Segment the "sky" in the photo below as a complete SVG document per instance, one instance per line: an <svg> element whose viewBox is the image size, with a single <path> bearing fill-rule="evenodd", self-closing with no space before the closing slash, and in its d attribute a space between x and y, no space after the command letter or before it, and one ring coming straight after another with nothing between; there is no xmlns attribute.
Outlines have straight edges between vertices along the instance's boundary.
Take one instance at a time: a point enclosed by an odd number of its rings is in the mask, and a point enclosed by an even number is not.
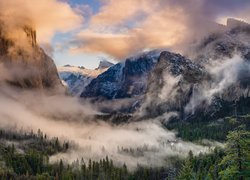
<svg viewBox="0 0 250 180"><path fill-rule="evenodd" d="M190 42L197 38L201 38L205 35L215 30L217 26L214 22L225 24L227 18L231 17L250 22L250 0L38 0L30 2L32 0L0 0L0 19L8 25L9 29L14 26L27 25L33 26L37 31L38 42L54 60L57 66L69 64L89 68L96 68L100 60L104 58L113 62L117 62L122 61L128 57L143 51L158 48L167 48L173 51L183 53Z"/></svg>
<svg viewBox="0 0 250 180"><path fill-rule="evenodd" d="M177 49L187 40L184 36L192 36L192 34L201 34L209 29L207 21L216 21L225 24L227 17L232 17L248 21L250 6L250 0L194 0L148 0L68 0L67 2L73 7L81 6L83 11L82 14L85 19L82 28L78 31L74 31L77 35L72 45L73 50L67 51L54 51L54 57L56 64L60 66L65 64L82 65L88 68L96 68L100 59L105 58L113 62L115 60L120 61L130 56L146 49L163 48ZM55 35L53 43L61 42L63 38L70 40L73 34L63 35ZM190 31L191 27L200 32Z"/></svg>
<svg viewBox="0 0 250 180"><path fill-rule="evenodd" d="M102 53L96 53L92 54L88 53L70 53L69 54L67 50L56 50L51 55L53 58L57 66L63 66L68 64L76 66L83 66L90 69L94 69L94 68L98 67L99 61L104 58L110 59L108 60L114 63L113 59ZM77 7L76 6L82 5L90 7L91 11L97 13L100 7L100 5L99 0L68 0L70 1L66 1L73 7ZM61 42L63 40L70 40L72 36L75 36L73 35L79 31L76 32L63 34L61 33L56 33L55 37L54 37L52 42L52 46L56 46L56 44Z"/></svg>

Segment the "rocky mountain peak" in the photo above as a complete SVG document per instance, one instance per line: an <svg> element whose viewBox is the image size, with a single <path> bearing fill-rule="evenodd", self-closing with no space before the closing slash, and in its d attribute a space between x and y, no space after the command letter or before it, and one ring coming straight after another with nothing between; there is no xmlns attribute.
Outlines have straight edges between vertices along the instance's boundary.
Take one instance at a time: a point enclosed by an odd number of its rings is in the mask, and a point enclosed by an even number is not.
<svg viewBox="0 0 250 180"><path fill-rule="evenodd" d="M37 43L36 36L36 30L29 26L16 27L16 29L13 29L9 30L9 29L4 27L4 23L1 23L0 28L0 47L1 45L0 55L4 55L12 53L18 51L30 51L30 49L35 48L39 48Z"/></svg>
<svg viewBox="0 0 250 180"><path fill-rule="evenodd" d="M86 88L82 93L80 97L89 98L95 98L112 99L116 99L129 98L139 96L145 93L146 88L146 84L149 72L153 69L156 63L159 56L152 52L148 52L132 57L128 58L123 62L117 64L111 67L106 71L95 78Z"/></svg>
<svg viewBox="0 0 250 180"><path fill-rule="evenodd" d="M104 59L102 60L101 60L97 69L106 69L114 65L114 64Z"/></svg>
<svg viewBox="0 0 250 180"><path fill-rule="evenodd" d="M36 32L32 27L26 26L12 30L13 34L8 32L7 33L3 23L0 27L0 61L1 67L7 71L7 78L3 81L12 85L23 88L42 88L40 89L49 88L53 88L61 86L60 80L57 71L56 67L53 61L38 45L36 39Z"/></svg>

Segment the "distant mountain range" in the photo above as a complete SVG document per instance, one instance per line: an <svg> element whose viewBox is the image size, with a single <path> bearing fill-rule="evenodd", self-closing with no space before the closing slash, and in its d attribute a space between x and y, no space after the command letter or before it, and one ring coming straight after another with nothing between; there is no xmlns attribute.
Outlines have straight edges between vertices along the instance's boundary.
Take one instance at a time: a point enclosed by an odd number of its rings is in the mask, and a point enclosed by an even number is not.
<svg viewBox="0 0 250 180"><path fill-rule="evenodd" d="M93 70L84 68L85 67L79 67L67 65L58 68L58 72L61 79L63 83L67 88L70 94L76 96L80 96L80 94L84 91L86 86L95 78L100 74L104 72L108 69L109 65L111 66L114 64L107 62L104 63L103 61L101 61L99 67Z"/></svg>
<svg viewBox="0 0 250 180"><path fill-rule="evenodd" d="M193 48L192 56L188 59L182 55L160 50L156 50L142 53L134 57L127 58L124 62L119 63L110 67L105 71L98 73L94 76L88 75L89 79L80 85L76 94L83 98L91 99L94 102L114 102L131 99L127 105L127 110L131 112L139 109L144 116L153 117L169 112L175 111L179 113L182 119L199 118L218 116L223 116L232 113L235 107L231 104L238 104L239 112L243 113L250 111L249 105L250 89L250 28L248 24L232 19L228 19L228 25L224 27L224 30L210 35L205 38ZM124 112L126 109L123 105L120 110ZM91 71L95 72L99 69Z"/></svg>
<svg viewBox="0 0 250 180"><path fill-rule="evenodd" d="M149 72L151 71L156 63L159 56L159 51L152 51L150 52L141 54L135 57L128 58L123 62L117 64L111 67L106 71L95 78L91 82L85 89L82 93L80 97L89 98L113 99L128 98L143 94L147 87L147 81Z"/></svg>
<svg viewBox="0 0 250 180"><path fill-rule="evenodd" d="M234 108L238 109L238 113L244 114L250 111L250 43L250 26L243 22L232 19L228 19L228 24L223 31L217 32L209 35L194 47L190 53L192 56L185 57L179 54L161 50L154 50L138 54L114 65L107 61L101 61L99 67L94 70L90 70L83 67L75 67L68 65L58 68L59 77L52 59L46 55L36 42L36 32L31 28L25 27L18 30L25 32L25 46L20 46L11 39L7 39L0 27L0 61L2 70L8 69L7 73L2 72L1 79L1 83L6 83L16 87L31 89L29 88L44 89L63 89L59 76L63 82L67 87L70 94L89 100L93 103L101 104L100 110L106 112L124 112L128 113L136 112L146 117L154 117L171 112L178 112L181 119L197 119L219 117L225 116L234 113Z"/></svg>

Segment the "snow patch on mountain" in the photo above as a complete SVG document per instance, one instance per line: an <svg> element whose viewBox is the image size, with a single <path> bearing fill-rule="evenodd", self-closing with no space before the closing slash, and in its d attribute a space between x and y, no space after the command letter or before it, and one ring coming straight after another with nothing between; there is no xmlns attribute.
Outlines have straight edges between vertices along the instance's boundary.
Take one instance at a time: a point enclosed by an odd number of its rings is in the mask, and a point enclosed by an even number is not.
<svg viewBox="0 0 250 180"><path fill-rule="evenodd" d="M70 94L75 96L79 96L80 94L90 82L100 74L106 71L107 69L108 68L98 69L91 70L93 69L87 69L81 66L81 67L66 65L62 67L58 67L59 76L62 81L63 84L67 87Z"/></svg>
<svg viewBox="0 0 250 180"><path fill-rule="evenodd" d="M153 50L151 51L144 52L134 56L130 57L123 61L111 67L105 72L101 74L90 83L81 94L81 97L87 98L102 99L110 99L108 100L116 99L131 98L145 94L147 87L147 82L148 76L151 71L154 67L160 54L160 50Z"/></svg>

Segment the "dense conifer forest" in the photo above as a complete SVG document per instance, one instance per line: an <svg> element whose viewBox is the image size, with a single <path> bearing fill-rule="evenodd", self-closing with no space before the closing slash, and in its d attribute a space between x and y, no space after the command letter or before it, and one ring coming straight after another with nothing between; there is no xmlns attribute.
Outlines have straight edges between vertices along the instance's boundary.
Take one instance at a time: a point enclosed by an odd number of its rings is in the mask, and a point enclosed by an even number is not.
<svg viewBox="0 0 250 180"><path fill-rule="evenodd" d="M216 140L222 142L225 146L212 149L207 153L201 153L196 157L191 150L188 157L184 160L179 157L168 157L168 162L171 162L171 166L167 165L159 168L151 167L145 167L138 165L135 170L128 169L125 163L121 166L116 166L110 157L104 157L98 161L90 159L76 159L73 163L69 163L59 160L53 163L49 162L50 156L60 152L67 152L71 147L70 142L62 142L57 138L48 138L40 129L35 133L31 131L29 133L21 131L17 132L4 130L0 130L0 179L80 179L92 180L103 179L123 180L127 179L136 180L147 179L151 180L164 179L246 179L250 178L250 147L249 116L243 116L238 118L230 117L224 119L216 122L203 123L173 122L168 123L169 128L177 131L180 138L202 144L202 139Z"/></svg>

